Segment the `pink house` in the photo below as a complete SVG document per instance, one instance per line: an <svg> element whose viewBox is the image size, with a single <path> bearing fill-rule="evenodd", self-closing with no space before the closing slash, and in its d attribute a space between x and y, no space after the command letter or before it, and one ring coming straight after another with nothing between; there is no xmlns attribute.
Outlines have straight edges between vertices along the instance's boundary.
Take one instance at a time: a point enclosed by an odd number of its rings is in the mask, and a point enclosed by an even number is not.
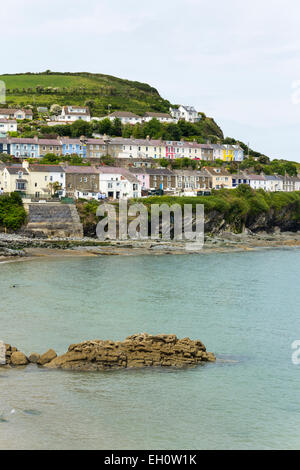
<svg viewBox="0 0 300 470"><path fill-rule="evenodd" d="M150 176L147 172L147 169L142 167L143 168L130 168L130 172L137 178L141 186L141 189L149 189L150 187Z"/></svg>

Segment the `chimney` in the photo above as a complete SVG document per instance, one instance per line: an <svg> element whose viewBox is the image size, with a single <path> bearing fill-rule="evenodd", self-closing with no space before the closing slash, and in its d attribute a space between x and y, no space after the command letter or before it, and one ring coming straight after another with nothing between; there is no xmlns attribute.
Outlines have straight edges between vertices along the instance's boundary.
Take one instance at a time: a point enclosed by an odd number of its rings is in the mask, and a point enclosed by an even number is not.
<svg viewBox="0 0 300 470"><path fill-rule="evenodd" d="M29 167L29 162L27 160L23 160L22 165L23 168L28 169Z"/></svg>

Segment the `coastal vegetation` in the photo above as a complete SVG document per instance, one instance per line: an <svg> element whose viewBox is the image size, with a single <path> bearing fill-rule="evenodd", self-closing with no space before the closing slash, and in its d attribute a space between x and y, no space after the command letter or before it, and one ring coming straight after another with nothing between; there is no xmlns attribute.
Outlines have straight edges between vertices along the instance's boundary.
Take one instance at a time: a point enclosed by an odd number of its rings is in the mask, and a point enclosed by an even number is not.
<svg viewBox="0 0 300 470"><path fill-rule="evenodd" d="M20 195L17 193L12 193L9 195L4 195L0 196L0 229L6 229L14 231L18 230L25 223L26 217L26 213Z"/></svg>
<svg viewBox="0 0 300 470"><path fill-rule="evenodd" d="M142 203L147 207L150 219L151 204L166 204L170 206L177 204L181 205L190 204L194 207L198 204L203 204L205 209L205 232L216 234L224 230L239 233L243 232L246 228L254 232L265 231L272 231L277 227L285 231L295 231L300 230L300 192L282 192L274 193L261 190L253 190L247 185L240 185L237 189L222 189L217 191L213 190L211 196L190 197L158 196L131 200L132 203ZM77 203L77 207L83 227L85 235L90 236L96 236L96 226L99 220L95 214L100 202L79 200Z"/></svg>

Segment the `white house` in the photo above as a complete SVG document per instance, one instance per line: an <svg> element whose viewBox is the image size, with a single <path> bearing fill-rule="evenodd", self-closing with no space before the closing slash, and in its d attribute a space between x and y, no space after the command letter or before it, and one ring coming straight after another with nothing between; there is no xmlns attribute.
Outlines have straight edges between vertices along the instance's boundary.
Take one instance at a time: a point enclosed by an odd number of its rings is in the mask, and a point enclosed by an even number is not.
<svg viewBox="0 0 300 470"><path fill-rule="evenodd" d="M172 123L176 122L176 118L175 120L170 114L166 113L164 113L146 112L143 116L142 118L143 122L148 122L152 120L152 119L156 119L161 122L164 123Z"/></svg>
<svg viewBox="0 0 300 470"><path fill-rule="evenodd" d="M23 109L7 108L3 108L1 109L0 110L0 119L4 119L8 120L12 119L13 120L19 119L17 120L26 120L24 119L32 120L33 118L33 114L31 109Z"/></svg>
<svg viewBox="0 0 300 470"><path fill-rule="evenodd" d="M69 122L74 122L78 120L83 120L90 123L91 119L90 111L88 107L70 106L64 106L60 115L56 117L57 122L58 121Z"/></svg>
<svg viewBox="0 0 300 470"><path fill-rule="evenodd" d="M139 116L131 112L123 111L116 111L106 116L105 116L101 119L105 119L107 118L113 121L117 118L120 119L121 123L124 124L131 124L133 125L138 123L142 123L142 119L141 116Z"/></svg>
<svg viewBox="0 0 300 470"><path fill-rule="evenodd" d="M265 191L272 192L279 191L283 191L283 181L282 177L270 175L266 175L260 174L262 175L249 175L248 178L250 183L250 187L257 190L258 189L262 189Z"/></svg>
<svg viewBox="0 0 300 470"><path fill-rule="evenodd" d="M1 134L5 134L8 132L16 132L18 128L17 122L14 120L0 119L0 132Z"/></svg>
<svg viewBox="0 0 300 470"><path fill-rule="evenodd" d="M129 198L136 198L141 197L141 185L137 178L127 170L123 168L111 167L99 167L100 188L100 192L108 198L116 199Z"/></svg>
<svg viewBox="0 0 300 470"><path fill-rule="evenodd" d="M181 119L188 121L193 123L198 121L202 118L200 117L199 117L198 113L193 106L188 106L180 105L178 109L174 108L170 108L170 113L173 118L177 121Z"/></svg>

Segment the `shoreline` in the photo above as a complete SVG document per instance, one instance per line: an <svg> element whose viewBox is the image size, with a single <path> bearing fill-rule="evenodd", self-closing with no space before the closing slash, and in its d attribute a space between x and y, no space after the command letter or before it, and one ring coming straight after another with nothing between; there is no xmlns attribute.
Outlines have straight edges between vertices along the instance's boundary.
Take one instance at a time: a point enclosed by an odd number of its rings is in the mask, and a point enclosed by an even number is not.
<svg viewBox="0 0 300 470"><path fill-rule="evenodd" d="M186 248L186 243L178 241L142 241L134 240L101 242L96 239L32 239L16 235L0 234L0 264L23 261L30 261L41 258L60 258L110 256L160 255L166 255L224 253L252 251L258 251L266 249L283 249L300 248L300 232L293 233L289 232L270 234L264 232L255 235L243 234L235 234L228 232L215 236L206 236L204 246L200 249L195 246L195 250Z"/></svg>

